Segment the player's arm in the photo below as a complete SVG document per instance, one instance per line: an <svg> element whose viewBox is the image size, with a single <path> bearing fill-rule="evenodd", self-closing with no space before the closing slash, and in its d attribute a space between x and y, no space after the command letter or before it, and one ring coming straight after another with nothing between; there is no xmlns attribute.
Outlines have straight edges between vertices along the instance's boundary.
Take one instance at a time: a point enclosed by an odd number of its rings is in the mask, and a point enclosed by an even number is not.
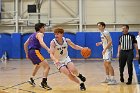
<svg viewBox="0 0 140 93"><path fill-rule="evenodd" d="M83 47L80 46L73 43L70 39L66 38L66 40L68 44L69 45L73 48L77 50L82 50Z"/></svg>
<svg viewBox="0 0 140 93"><path fill-rule="evenodd" d="M49 54L50 50L46 44L45 44L43 40L44 34L42 33L38 33L36 36L37 40L38 39L41 46L48 51Z"/></svg>
<svg viewBox="0 0 140 93"><path fill-rule="evenodd" d="M50 56L52 60L56 63L59 62L58 59L57 60L54 56L55 46L56 46L53 40L50 42Z"/></svg>
<svg viewBox="0 0 140 93"><path fill-rule="evenodd" d="M121 45L118 45L118 50L117 57L119 57L121 48Z"/></svg>
<svg viewBox="0 0 140 93"><path fill-rule="evenodd" d="M97 41L96 46L98 46L102 45L102 42L98 42Z"/></svg>
<svg viewBox="0 0 140 93"><path fill-rule="evenodd" d="M138 43L135 37L133 35L132 39L133 37L133 41L132 41L134 45L136 52L136 57L138 60L139 56L138 47Z"/></svg>
<svg viewBox="0 0 140 93"><path fill-rule="evenodd" d="M136 52L136 57L138 60L139 56L138 47L137 43L134 43L134 45Z"/></svg>
<svg viewBox="0 0 140 93"><path fill-rule="evenodd" d="M103 49L102 54L103 55L104 55L106 51L112 44L112 40L110 36L111 35L108 35L104 37L106 38L108 43L107 42L107 46Z"/></svg>
<svg viewBox="0 0 140 93"><path fill-rule="evenodd" d="M118 50L117 57L119 57L121 49L121 35L119 38Z"/></svg>
<svg viewBox="0 0 140 93"><path fill-rule="evenodd" d="M27 59L28 57L28 50L29 38L28 38L26 42L24 44L24 49L26 56Z"/></svg>

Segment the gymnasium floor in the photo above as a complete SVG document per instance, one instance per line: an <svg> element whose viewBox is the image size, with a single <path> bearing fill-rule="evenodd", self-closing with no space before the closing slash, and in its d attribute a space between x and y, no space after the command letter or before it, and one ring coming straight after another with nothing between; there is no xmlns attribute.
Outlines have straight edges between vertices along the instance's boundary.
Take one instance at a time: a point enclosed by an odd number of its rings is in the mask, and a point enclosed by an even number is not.
<svg viewBox="0 0 140 93"><path fill-rule="evenodd" d="M36 78L35 83L37 84L36 87L33 87L27 82L31 74L32 70L32 63L28 60L24 60L26 59L22 60L14 60L4 61L0 61L0 93L81 93L81 91L79 89L79 85L71 81L65 76L59 72L58 71L50 60L48 60L51 68L49 74L48 79L48 83L53 89L48 91L39 87L40 81L41 83L41 78L43 69L40 69L35 78ZM74 62L77 68L82 74L86 76L87 80L85 83L87 89L86 91L82 91L82 93L140 93L140 86L137 82L137 77L135 73L135 68L134 71L134 76L132 85L127 85L124 83L121 83L119 80L119 75L118 62L114 60L112 63L113 66L115 70L115 77L118 83L117 85L109 85L101 83L105 78L105 74L102 60L96 59L90 59L86 60L82 59L76 59L78 60L73 59ZM125 82L127 81L127 68L125 68L125 73L124 71L125 78Z"/></svg>

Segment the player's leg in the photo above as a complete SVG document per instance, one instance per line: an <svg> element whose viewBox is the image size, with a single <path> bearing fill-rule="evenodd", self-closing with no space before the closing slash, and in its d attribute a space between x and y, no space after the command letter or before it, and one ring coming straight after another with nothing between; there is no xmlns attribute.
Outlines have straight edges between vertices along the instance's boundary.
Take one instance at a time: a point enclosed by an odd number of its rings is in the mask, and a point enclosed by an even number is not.
<svg viewBox="0 0 140 93"><path fill-rule="evenodd" d="M105 81L104 79L102 82L103 83L108 83L110 80L109 73L108 62L105 60L108 60L108 49L105 54L103 56L104 63L104 67L106 75Z"/></svg>
<svg viewBox="0 0 140 93"><path fill-rule="evenodd" d="M45 60L40 63L40 64L43 68L44 69L43 74L42 82L41 83L41 87L49 90L53 89L49 86L48 86L47 82L47 78L50 68L48 63L47 60Z"/></svg>
<svg viewBox="0 0 140 93"><path fill-rule="evenodd" d="M70 72L79 78L80 78L81 81L84 82L86 81L86 78L81 74L80 74L73 63L74 62L68 62L67 64L67 68L68 68Z"/></svg>
<svg viewBox="0 0 140 93"><path fill-rule="evenodd" d="M68 67L64 66L60 68L60 72L64 74L69 77L69 79L79 84L80 84L80 81L73 75L71 73L67 68Z"/></svg>
<svg viewBox="0 0 140 93"><path fill-rule="evenodd" d="M36 85L34 81L34 77L39 69L40 67L40 65L36 65L38 64L34 65L34 66L33 70L32 75L29 80L28 82L32 85L35 86Z"/></svg>
<svg viewBox="0 0 140 93"><path fill-rule="evenodd" d="M86 80L86 78L81 74L80 74L73 63L74 62L68 62L67 65L68 70L75 76L77 76L82 82L80 84L80 88L82 91L86 90L85 84L83 82L87 81Z"/></svg>
<svg viewBox="0 0 140 93"><path fill-rule="evenodd" d="M86 90L84 83L80 83L80 82L77 77L70 72L66 66L64 66L60 68L60 72L64 74L70 78L68 79L70 79L75 82L79 84L80 84L80 89L82 90Z"/></svg>
<svg viewBox="0 0 140 93"><path fill-rule="evenodd" d="M108 63L108 67L110 75L110 81L108 83L109 85L113 85L117 84L117 83L114 77L114 70L111 64L111 61L105 61Z"/></svg>
<svg viewBox="0 0 140 93"><path fill-rule="evenodd" d="M112 57L113 53L112 54L112 49L108 49L108 52L107 50L105 57L106 55L106 61L105 59L106 66L108 70L108 72L110 75L110 79L108 83L110 85L112 85L117 84L117 83L114 77L114 70L111 64Z"/></svg>
<svg viewBox="0 0 140 93"><path fill-rule="evenodd" d="M114 70L112 66L110 61L107 62L108 66L109 72L112 77L111 79L114 79Z"/></svg>
<svg viewBox="0 0 140 93"><path fill-rule="evenodd" d="M36 74L36 71L40 68L38 67L41 66L44 68L42 82L41 83L41 87L45 88L48 87L47 84L47 76L49 72L50 67L49 66L47 62L40 52L39 50L30 50L29 53L29 57L33 63L34 64L39 66L37 67L38 69L35 69L37 70L33 73Z"/></svg>
<svg viewBox="0 0 140 93"><path fill-rule="evenodd" d="M106 75L105 81L104 79L102 82L103 83L108 83L110 80L109 73L108 62L104 61L104 67Z"/></svg>
<svg viewBox="0 0 140 93"><path fill-rule="evenodd" d="M38 64L34 65L34 67L33 71L32 76L35 76L40 67L40 65L36 65Z"/></svg>
<svg viewBox="0 0 140 93"><path fill-rule="evenodd" d="M34 86L35 84L34 80L34 76L35 76L37 72L40 67L39 63L41 62L41 61L38 56L40 56L37 54L41 54L39 52L39 50L37 50L31 49L33 50L29 50L28 53L29 58L32 62L34 66L33 73L32 71L32 76L31 76L29 81L28 82L32 85Z"/></svg>

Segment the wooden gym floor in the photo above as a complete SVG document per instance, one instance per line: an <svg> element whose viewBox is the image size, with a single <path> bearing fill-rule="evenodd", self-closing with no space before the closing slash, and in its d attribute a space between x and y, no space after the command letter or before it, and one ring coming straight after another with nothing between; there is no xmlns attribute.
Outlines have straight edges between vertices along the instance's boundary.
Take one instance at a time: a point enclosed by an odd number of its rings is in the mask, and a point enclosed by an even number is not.
<svg viewBox="0 0 140 93"><path fill-rule="evenodd" d="M71 81L65 76L58 71L50 60L48 60L49 63L51 68L49 74L48 79L48 83L53 89L48 91L39 87L40 81L41 83L42 77L41 79L43 69L40 69L37 74L35 78L36 87L33 87L27 82L30 76L31 76L33 64L28 60L10 60L8 61L1 61L0 64L0 93L81 93L80 88L79 90L79 85ZM125 83L121 83L119 80L119 75L118 62L114 60L112 63L113 66L115 71L115 79L117 80L118 84L116 85L109 85L101 83L105 78L105 74L102 60L92 59L86 59L88 60L80 59L76 59L78 60L73 59L73 61L80 73L81 73L86 76L87 80L85 83L87 89L86 91L82 91L82 93L140 93L140 88L139 84L137 84L136 74L135 73L135 68L134 71L133 81L132 85L126 85ZM125 82L127 82L127 68L126 66L124 74L125 76Z"/></svg>

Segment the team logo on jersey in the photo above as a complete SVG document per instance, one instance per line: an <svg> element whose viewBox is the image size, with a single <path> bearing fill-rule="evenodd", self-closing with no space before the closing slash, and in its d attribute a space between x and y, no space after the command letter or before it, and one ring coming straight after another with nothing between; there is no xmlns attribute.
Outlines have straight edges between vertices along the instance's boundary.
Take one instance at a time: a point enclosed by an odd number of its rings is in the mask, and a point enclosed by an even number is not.
<svg viewBox="0 0 140 93"><path fill-rule="evenodd" d="M66 48L66 46L64 47L57 48L57 50L62 50Z"/></svg>

